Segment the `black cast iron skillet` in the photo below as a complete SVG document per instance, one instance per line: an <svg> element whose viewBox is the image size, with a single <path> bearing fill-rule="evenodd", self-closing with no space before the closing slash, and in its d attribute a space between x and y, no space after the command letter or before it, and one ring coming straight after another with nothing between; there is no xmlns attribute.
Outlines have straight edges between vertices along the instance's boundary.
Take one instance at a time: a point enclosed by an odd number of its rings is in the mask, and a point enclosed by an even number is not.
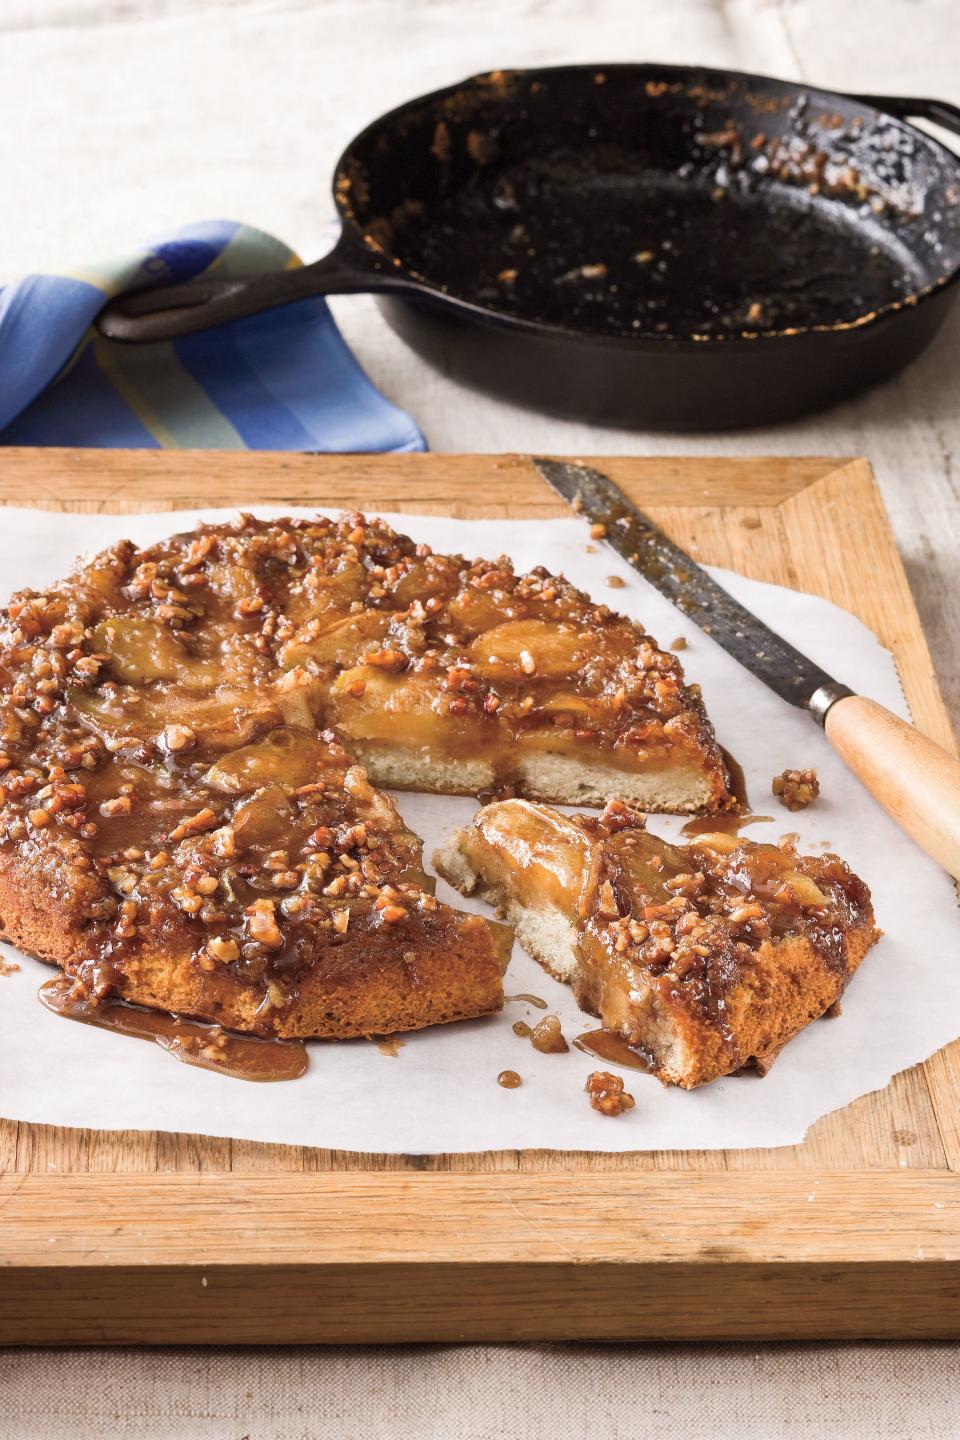
<svg viewBox="0 0 960 1440"><path fill-rule="evenodd" d="M723 71L659 65L614 65L494 72L410 102L374 122L347 147L336 168L333 191L343 230L334 251L306 268L231 281L209 280L121 297L101 313L100 330L117 341L168 340L312 295L373 292L393 329L435 366L472 386L539 409L608 424L689 431L778 421L838 401L894 373L925 348L955 299L960 268L960 159L904 120L922 116L960 133L960 109L937 101L839 95L779 80Z"/></svg>

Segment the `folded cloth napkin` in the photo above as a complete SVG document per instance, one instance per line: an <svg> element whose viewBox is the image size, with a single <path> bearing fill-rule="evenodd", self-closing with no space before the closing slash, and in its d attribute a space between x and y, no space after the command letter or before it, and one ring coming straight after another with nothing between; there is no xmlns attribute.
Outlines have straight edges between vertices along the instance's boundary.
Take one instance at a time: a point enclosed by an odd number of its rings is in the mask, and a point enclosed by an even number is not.
<svg viewBox="0 0 960 1440"><path fill-rule="evenodd" d="M207 275L225 278L299 265L298 258L275 238L239 223L217 221L193 225L113 262L59 275L31 275L0 291L0 444L97 447L251 449L302 451L417 451L427 447L412 419L381 396L356 363L322 298L306 300L172 342L130 346L108 341L91 326L97 313L112 295L149 284L176 283Z"/></svg>

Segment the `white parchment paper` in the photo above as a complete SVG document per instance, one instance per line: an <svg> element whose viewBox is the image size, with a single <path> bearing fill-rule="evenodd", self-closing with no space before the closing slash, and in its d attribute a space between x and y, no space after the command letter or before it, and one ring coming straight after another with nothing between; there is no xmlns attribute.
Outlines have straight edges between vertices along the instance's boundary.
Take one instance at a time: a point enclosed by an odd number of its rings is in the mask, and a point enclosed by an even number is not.
<svg viewBox="0 0 960 1440"><path fill-rule="evenodd" d="M543 563L607 603L641 620L665 647L681 633L689 644L682 658L688 677L700 683L719 738L743 764L754 809L776 818L747 832L760 841L798 830L803 850L839 852L870 884L883 937L849 985L841 1017L816 1022L789 1045L766 1078L743 1074L687 1094L637 1072L624 1072L637 1107L614 1121L591 1110L581 1088L596 1063L586 1054L542 1055L512 1033L512 1022L542 1013L512 1000L498 1016L407 1035L396 1057L382 1055L374 1042L311 1043L309 1072L296 1083L256 1085L185 1066L152 1045L60 1019L41 1007L35 994L50 968L1 946L21 969L0 979L0 1111L7 1118L65 1126L179 1131L362 1151L424 1153L523 1147L608 1150L771 1146L797 1143L813 1120L871 1090L960 1034L960 937L955 892L948 878L894 826L832 753L816 726L741 669L603 545L588 553L587 527L579 521L458 521L402 515L394 523L420 541L470 555L509 554L519 568ZM806 654L853 687L906 715L892 658L856 618L818 598L716 571L723 584ZM0 509L0 589L42 585L66 573L75 558L127 536L143 544L204 519L231 518L225 510L130 516L95 516ZM530 992L545 998L570 1038L598 1023L578 1010L568 991L515 946L505 985L508 995ZM424 838L427 858L448 829L466 822L475 807L470 799L405 794L398 797L406 821ZM824 793L810 810L789 815L770 795L770 778L786 767L816 766ZM524 1082L517 1090L502 1090L495 1078L504 1067L518 1070ZM650 828L675 840L681 820L655 816ZM483 905L462 899L441 882L438 895L482 912ZM604 584L615 573L626 582L621 590ZM259 507L263 515L291 512Z"/></svg>

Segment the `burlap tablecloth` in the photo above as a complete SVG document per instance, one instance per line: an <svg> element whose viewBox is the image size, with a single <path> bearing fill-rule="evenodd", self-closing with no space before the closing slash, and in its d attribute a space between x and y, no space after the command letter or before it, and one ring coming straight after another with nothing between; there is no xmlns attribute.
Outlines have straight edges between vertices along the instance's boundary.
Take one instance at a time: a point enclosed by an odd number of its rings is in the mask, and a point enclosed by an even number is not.
<svg viewBox="0 0 960 1440"><path fill-rule="evenodd" d="M0 83L5 121L0 130L0 279L70 257L104 254L145 233L212 215L234 216L281 236L311 259L327 247L333 216L325 184L340 148L362 124L393 103L476 70L529 63L658 59L738 66L853 90L960 97L957 0L533 0L5 0L0 9ZM420 1348L315 1351L10 1351L0 1354L0 1440L159 1437L175 1440L374 1440L381 1436L437 1440L705 1437L881 1437L934 1440L960 1435L960 1357L952 1345ZM355 297L334 302L344 332L376 383L417 418L434 449L674 453L865 453L875 464L948 698L960 705L960 601L956 581L960 523L960 323L954 321L925 358L882 390L809 422L746 435L686 437L627 435L531 415L463 391L413 357L385 327L370 300Z"/></svg>
<svg viewBox="0 0 960 1440"><path fill-rule="evenodd" d="M0 1353L0 1440L243 1440L408 1440L673 1440L854 1440L940 1440L960 1434L960 1352L951 1345L607 1347L554 1345L293 1350L25 1351Z"/></svg>

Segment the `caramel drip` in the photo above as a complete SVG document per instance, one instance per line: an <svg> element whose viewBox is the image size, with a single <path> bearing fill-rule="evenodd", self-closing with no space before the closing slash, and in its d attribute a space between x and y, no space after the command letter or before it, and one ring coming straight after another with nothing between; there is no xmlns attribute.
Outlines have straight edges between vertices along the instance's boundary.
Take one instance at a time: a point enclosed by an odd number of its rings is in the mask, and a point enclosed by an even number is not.
<svg viewBox="0 0 960 1440"><path fill-rule="evenodd" d="M652 1057L640 1050L629 1045L622 1035L611 1029L601 1028L580 1034L572 1043L579 1050L614 1064L627 1068L649 1072L654 1069Z"/></svg>
<svg viewBox="0 0 960 1440"><path fill-rule="evenodd" d="M685 837L691 838L702 834L717 833L736 835L747 826L763 822L772 821L773 817L752 814L746 784L743 768L729 750L721 746L723 758L730 778L730 790L736 801L735 808L722 814L694 817L683 825L681 832Z"/></svg>
<svg viewBox="0 0 960 1440"><path fill-rule="evenodd" d="M722 756L730 778L730 790L737 802L739 810L745 813L749 813L751 808L747 791L745 775L743 768L737 759L725 747L721 747Z"/></svg>
<svg viewBox="0 0 960 1440"><path fill-rule="evenodd" d="M215 1071L239 1079L261 1082L295 1080L306 1072L309 1062L304 1042L261 1039L225 1030L220 1026L182 1018L168 1012L150 1009L112 997L97 1002L75 997L69 977L61 976L44 983L39 989L39 998L46 1008L63 1017L153 1042L183 1063Z"/></svg>
<svg viewBox="0 0 960 1440"><path fill-rule="evenodd" d="M681 834L691 839L703 834L718 833L737 835L744 828L759 823L772 822L774 817L763 815L744 814L738 811L731 811L718 815L694 817L682 826Z"/></svg>

